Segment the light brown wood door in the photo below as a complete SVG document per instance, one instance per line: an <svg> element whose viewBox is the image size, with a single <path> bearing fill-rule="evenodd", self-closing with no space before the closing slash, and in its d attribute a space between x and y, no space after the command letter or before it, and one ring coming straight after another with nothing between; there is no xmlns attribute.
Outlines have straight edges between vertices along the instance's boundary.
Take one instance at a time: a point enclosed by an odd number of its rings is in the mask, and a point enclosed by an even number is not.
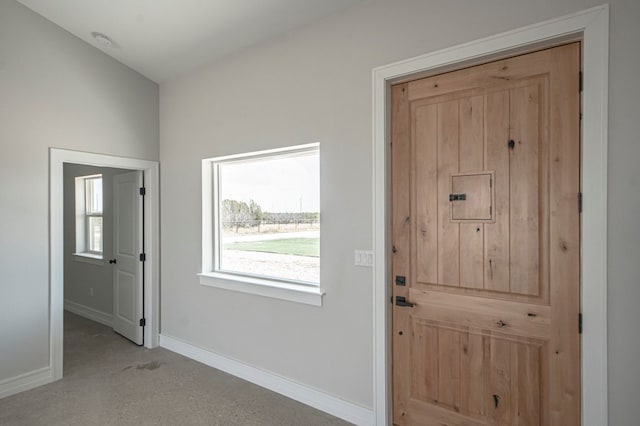
<svg viewBox="0 0 640 426"><path fill-rule="evenodd" d="M580 43L575 43L392 86L392 95L393 339L393 365L394 423L398 425L580 425L579 252L579 180L579 95Z"/></svg>

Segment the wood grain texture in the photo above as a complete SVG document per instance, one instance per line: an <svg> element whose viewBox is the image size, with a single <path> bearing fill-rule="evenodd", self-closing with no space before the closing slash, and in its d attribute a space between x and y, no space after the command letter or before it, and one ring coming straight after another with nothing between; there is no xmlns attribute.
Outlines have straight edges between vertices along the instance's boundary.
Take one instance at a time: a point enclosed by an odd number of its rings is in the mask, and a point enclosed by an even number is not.
<svg viewBox="0 0 640 426"><path fill-rule="evenodd" d="M460 268L460 285L463 287L481 289L484 287L484 223L459 223L460 235L460 257L461 261Z"/></svg>
<svg viewBox="0 0 640 426"><path fill-rule="evenodd" d="M451 192L454 194L466 196L464 200L454 201L450 202L451 218L451 222L466 223L477 223L492 222L493 193L492 186L493 175L490 172L467 174L451 174L452 187Z"/></svg>
<svg viewBox="0 0 640 426"><path fill-rule="evenodd" d="M551 310L549 306L518 303L488 298L480 298L473 296L432 291L423 291L411 288L409 294L409 299L414 303L413 314L419 318L437 318L442 321L468 327L477 327L487 330L544 339L550 339Z"/></svg>
<svg viewBox="0 0 640 426"><path fill-rule="evenodd" d="M539 262L539 218L540 214L538 198L547 196L547 188L539 188L539 135L541 122L541 116L546 117L546 105L540 107L538 91L546 88L534 83L532 86L512 89L510 93L510 138L513 142L513 148L509 148L510 156L510 176L509 180L510 216L509 233L510 241L510 292L535 295L539 294L538 266Z"/></svg>
<svg viewBox="0 0 640 426"><path fill-rule="evenodd" d="M501 86L508 82L526 79L532 76L545 74L549 72L550 65L553 60L553 49L547 49L525 55L517 56L477 66L412 81L408 83L409 97L410 102L425 98L430 98L458 92L480 88L485 90Z"/></svg>
<svg viewBox="0 0 640 426"><path fill-rule="evenodd" d="M438 404L447 406L457 412L459 411L460 367L460 333L444 328L438 328Z"/></svg>
<svg viewBox="0 0 640 426"><path fill-rule="evenodd" d="M550 365L550 393L549 397L550 425L570 425L580 423L580 336L578 332L580 249L579 217L577 213L578 195L580 188L579 173L580 163L578 73L580 62L580 48L578 42L552 50L552 68L550 82L550 191L550 265L552 313L552 327Z"/></svg>
<svg viewBox="0 0 640 426"><path fill-rule="evenodd" d="M509 278L510 257L509 252L509 214L510 210L509 189L509 172L510 168L508 144L509 138L509 92L508 90L486 94L486 116L485 165L485 169L495 171L494 189L495 193L495 223L486 226L484 234L485 239L484 244L485 255L484 264L484 285L487 290L506 292L510 291Z"/></svg>
<svg viewBox="0 0 640 426"><path fill-rule="evenodd" d="M489 339L489 348L488 365L490 373L490 377L488 391L485 396L489 409L488 418L496 424L505 425L512 424L512 397L510 380L513 373L511 366L511 342L497 339Z"/></svg>
<svg viewBox="0 0 640 426"><path fill-rule="evenodd" d="M412 344L414 349L411 360L412 364L412 397L422 401L432 403L438 401L438 376L433 373L438 371L438 358L439 350L438 329L432 326L419 322L413 324Z"/></svg>
<svg viewBox="0 0 640 426"><path fill-rule="evenodd" d="M466 173L484 171L484 96L474 96L460 99L460 133L459 172ZM484 285L484 223L465 223L459 225L460 262L460 283L462 287L482 289Z"/></svg>
<svg viewBox="0 0 640 426"><path fill-rule="evenodd" d="M536 367L541 365L540 352L540 348L536 346L529 346L521 345L516 348L517 354L517 384L520 389L540 389L540 371ZM540 425L540 402L541 396L539 392L518 392L518 398L517 403L518 411L517 415L518 419L518 425Z"/></svg>
<svg viewBox="0 0 640 426"><path fill-rule="evenodd" d="M580 237L577 204L580 170L578 69L580 65L580 45L575 43L406 83L392 88L392 149L394 273L408 277L406 287L394 286L394 294L406 297L414 307L394 307L393 346L394 423L401 425L580 425L580 337L578 333ZM491 190L487 199L482 181L471 176L491 175ZM449 200L449 193L467 192L470 203ZM491 207L489 219L479 217L485 205Z"/></svg>
<svg viewBox="0 0 640 426"><path fill-rule="evenodd" d="M437 162L437 105L429 105L412 108L414 154L416 172L414 201L417 226L417 232L412 234L415 238L416 268L416 277L419 282L437 283L438 265L437 259L438 225L438 192L434 190L433 183L437 182L438 171Z"/></svg>
<svg viewBox="0 0 640 426"><path fill-rule="evenodd" d="M539 424L541 388L539 379L542 365L539 356L543 343L539 340L517 337L504 333L488 331L473 327L454 326L445 322L416 320L413 324L412 351L412 397L407 404L407 416L402 419L410 424L425 424L410 422L412 407L418 402L455 413L450 419L456 424L456 419L464 424L470 419L486 422L482 424L519 425Z"/></svg>
<svg viewBox="0 0 640 426"><path fill-rule="evenodd" d="M437 130L437 160L438 176L437 180L438 202L438 283L453 286L459 286L459 225L451 222L449 194L451 190L451 174L458 172L459 138L459 105L458 101L451 101L438 105Z"/></svg>
<svg viewBox="0 0 640 426"><path fill-rule="evenodd" d="M484 398L485 390L484 345L484 340L482 335L475 333L471 333L467 331L461 335L460 369L460 402L461 412L466 412L473 416L484 417L486 413L486 402Z"/></svg>
<svg viewBox="0 0 640 426"><path fill-rule="evenodd" d="M411 182L409 158L411 149L410 138L409 107L407 86L404 84L392 87L391 154L391 172L395 190L392 188L392 242L393 246L392 269L393 277L402 276L409 278L410 268L410 211L411 205L409 189ZM403 425L403 415L406 403L409 398L409 390L408 386L410 374L409 347L407 340L410 324L409 315L406 310L394 306L392 315L393 321L392 354L394 369L393 379L394 424ZM408 297L408 287L393 285L392 293L394 298L398 296Z"/></svg>

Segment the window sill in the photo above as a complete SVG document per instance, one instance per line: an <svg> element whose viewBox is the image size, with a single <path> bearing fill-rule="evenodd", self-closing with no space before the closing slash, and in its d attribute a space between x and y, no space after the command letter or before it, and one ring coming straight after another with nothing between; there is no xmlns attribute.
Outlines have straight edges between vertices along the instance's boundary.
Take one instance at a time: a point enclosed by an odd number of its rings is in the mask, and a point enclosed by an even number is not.
<svg viewBox="0 0 640 426"><path fill-rule="evenodd" d="M104 265L104 260L102 255L95 254L91 253L72 253L75 261L96 265Z"/></svg>
<svg viewBox="0 0 640 426"><path fill-rule="evenodd" d="M223 289L273 298L317 306L322 306L322 298L325 293L319 288L271 280L226 274L217 272L211 272L209 273L199 273L200 284Z"/></svg>

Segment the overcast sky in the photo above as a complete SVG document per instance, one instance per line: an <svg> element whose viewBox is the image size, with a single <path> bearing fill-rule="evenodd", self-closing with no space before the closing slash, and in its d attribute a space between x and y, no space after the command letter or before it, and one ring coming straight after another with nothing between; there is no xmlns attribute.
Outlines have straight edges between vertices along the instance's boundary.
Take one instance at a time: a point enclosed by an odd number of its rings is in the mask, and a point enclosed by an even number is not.
<svg viewBox="0 0 640 426"><path fill-rule="evenodd" d="M264 212L319 212L319 157L317 151L292 158L269 158L256 161L222 163L220 169L220 178L221 200L228 199L247 202L252 199L259 204Z"/></svg>

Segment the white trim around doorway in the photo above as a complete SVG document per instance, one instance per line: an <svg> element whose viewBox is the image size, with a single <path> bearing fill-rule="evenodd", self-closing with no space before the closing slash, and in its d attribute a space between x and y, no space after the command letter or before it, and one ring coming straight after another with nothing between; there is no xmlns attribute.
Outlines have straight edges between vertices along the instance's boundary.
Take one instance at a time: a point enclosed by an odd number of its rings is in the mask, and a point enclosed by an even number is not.
<svg viewBox="0 0 640 426"><path fill-rule="evenodd" d="M158 347L159 322L159 162L60 149L50 147L50 192L49 197L50 219L49 227L50 251L50 357L51 382L62 378L63 370L63 326L64 292L63 262L64 258L63 241L64 237L63 226L64 211L63 206L63 163L83 164L99 167L109 167L143 171L146 191L145 196L144 220L145 226L144 244L146 255L144 266L144 308L146 323L144 334L145 347L149 348Z"/></svg>
<svg viewBox="0 0 640 426"><path fill-rule="evenodd" d="M374 337L374 413L376 425L391 424L391 368L389 289L390 273L389 158L389 84L486 62L503 57L524 53L570 41L581 40L583 48L583 69L584 75L582 135L581 184L583 195L581 273L581 311L583 315L582 353L582 424L586 426L608 425L607 342L607 189L608 105L608 62L609 6L603 5L569 15L377 68L373 70L373 165L374 171L373 194L374 224Z"/></svg>

